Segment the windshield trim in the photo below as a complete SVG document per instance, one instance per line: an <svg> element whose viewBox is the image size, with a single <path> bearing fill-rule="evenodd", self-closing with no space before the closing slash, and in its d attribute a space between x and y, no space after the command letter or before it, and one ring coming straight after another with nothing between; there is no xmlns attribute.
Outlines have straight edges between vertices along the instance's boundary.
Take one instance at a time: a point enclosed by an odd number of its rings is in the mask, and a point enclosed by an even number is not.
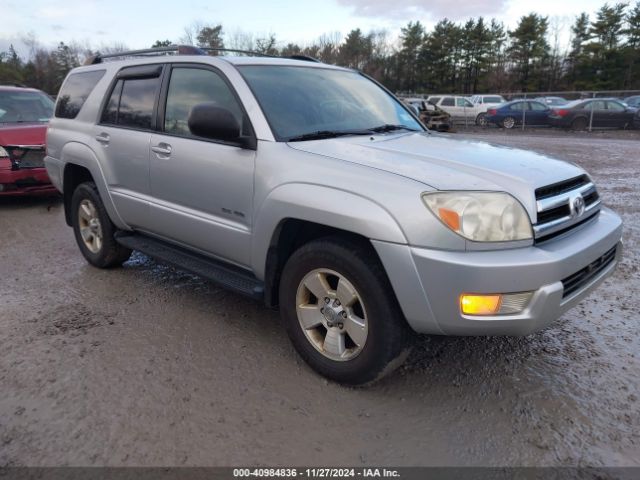
<svg viewBox="0 0 640 480"><path fill-rule="evenodd" d="M287 143L291 137L280 136L273 126L270 119L266 114L262 102L256 94L251 84L247 79L243 71L244 67L249 67L264 66L282 68L298 68L319 69L331 71L339 70L347 73L351 72L359 75L374 83L386 93L394 101L399 105L415 119L422 132L427 132L429 131L415 114L388 89L378 81L366 74L358 70L341 67L337 69L329 65L324 67L317 64L309 65L285 65L243 64L239 65L233 64L236 70L253 96L256 102L259 106L262 114L276 142L283 143Z"/></svg>

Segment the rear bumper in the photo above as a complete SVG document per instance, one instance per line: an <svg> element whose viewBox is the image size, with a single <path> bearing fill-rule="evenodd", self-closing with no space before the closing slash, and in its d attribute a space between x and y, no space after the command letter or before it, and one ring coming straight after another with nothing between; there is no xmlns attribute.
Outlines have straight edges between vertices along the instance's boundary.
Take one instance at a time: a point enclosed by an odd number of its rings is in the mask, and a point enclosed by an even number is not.
<svg viewBox="0 0 640 480"><path fill-rule="evenodd" d="M575 230L571 234L531 247L497 251L469 251L465 252L434 250L373 242L389 275L393 287L408 322L417 332L452 335L524 335L544 328L585 297L614 271L622 253L621 236L622 226L620 218L608 209L603 209L597 219ZM492 294L532 292L532 297L525 309L516 315L468 316L460 313L459 300L462 293ZM591 277L573 293L565 295L562 281L595 262L617 245L617 250L613 260Z"/></svg>
<svg viewBox="0 0 640 480"><path fill-rule="evenodd" d="M19 196L52 195L58 193L56 189L52 184L45 168L37 168L13 170L10 168L0 168L0 196Z"/></svg>

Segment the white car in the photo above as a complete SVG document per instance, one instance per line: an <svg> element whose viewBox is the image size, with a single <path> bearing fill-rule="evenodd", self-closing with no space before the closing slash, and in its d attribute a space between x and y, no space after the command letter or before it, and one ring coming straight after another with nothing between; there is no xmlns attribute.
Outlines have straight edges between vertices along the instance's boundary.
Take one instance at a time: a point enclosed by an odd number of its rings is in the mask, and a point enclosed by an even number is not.
<svg viewBox="0 0 640 480"><path fill-rule="evenodd" d="M471 97L467 97L454 95L433 95L428 97L429 102L436 105L451 115L453 123L474 123L478 125L486 125L485 115L488 109L499 104L504 103L505 100L499 95L479 95Z"/></svg>

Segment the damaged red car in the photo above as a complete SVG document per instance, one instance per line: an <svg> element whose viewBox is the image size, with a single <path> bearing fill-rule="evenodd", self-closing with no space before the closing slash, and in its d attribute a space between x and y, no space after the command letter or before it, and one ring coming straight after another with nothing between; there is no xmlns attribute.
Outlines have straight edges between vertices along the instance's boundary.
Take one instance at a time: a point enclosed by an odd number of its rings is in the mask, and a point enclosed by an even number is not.
<svg viewBox="0 0 640 480"><path fill-rule="evenodd" d="M45 140L47 124L53 113L54 103L52 99L43 92L35 89L10 86L0 86L0 196L13 195L53 195L57 193L56 189L52 186L43 163L45 154Z"/></svg>

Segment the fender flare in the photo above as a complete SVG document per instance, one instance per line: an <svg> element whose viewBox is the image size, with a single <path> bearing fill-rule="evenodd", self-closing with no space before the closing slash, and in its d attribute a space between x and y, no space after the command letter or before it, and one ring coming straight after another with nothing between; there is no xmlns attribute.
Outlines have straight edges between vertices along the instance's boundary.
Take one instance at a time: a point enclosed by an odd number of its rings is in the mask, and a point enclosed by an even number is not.
<svg viewBox="0 0 640 480"><path fill-rule="evenodd" d="M360 235L369 239L401 244L407 244L406 236L392 215L379 204L372 200L351 192L335 188L305 183L289 183L277 187L269 193L255 213L251 258L253 272L259 278L264 280L268 250L272 243L275 233L284 220L291 219L306 221L339 229Z"/></svg>
<svg viewBox="0 0 640 480"><path fill-rule="evenodd" d="M86 168L90 173L98 189L102 201L112 222L120 229L129 229L129 227L122 219L118 213L109 191L104 174L97 157L91 148L84 144L79 142L68 142L63 147L60 154L60 158L63 163L63 180L66 167L71 164ZM63 192L65 191L65 187L63 183Z"/></svg>

